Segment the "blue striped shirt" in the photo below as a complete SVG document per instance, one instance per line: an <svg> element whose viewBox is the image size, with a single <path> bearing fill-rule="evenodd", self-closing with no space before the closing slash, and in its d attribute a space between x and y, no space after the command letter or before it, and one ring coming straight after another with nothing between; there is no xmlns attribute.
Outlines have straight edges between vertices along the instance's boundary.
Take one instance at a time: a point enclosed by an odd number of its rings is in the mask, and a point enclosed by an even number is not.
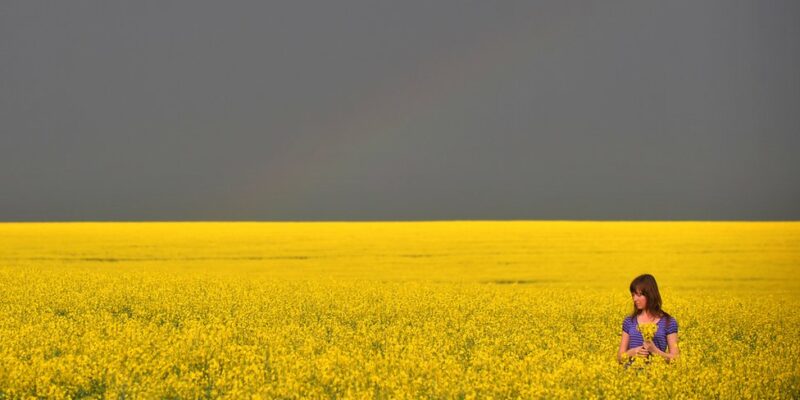
<svg viewBox="0 0 800 400"><path fill-rule="evenodd" d="M678 332L678 325L676 320L672 317L669 318L669 326L666 326L666 319L662 317L657 323L658 328L653 339L654 344L662 351L667 351L667 335ZM622 327L623 332L628 333L630 340L628 345L628 349L635 347L642 346L644 342L641 334L638 330L638 322L636 318L632 318L629 316L623 320Z"/></svg>

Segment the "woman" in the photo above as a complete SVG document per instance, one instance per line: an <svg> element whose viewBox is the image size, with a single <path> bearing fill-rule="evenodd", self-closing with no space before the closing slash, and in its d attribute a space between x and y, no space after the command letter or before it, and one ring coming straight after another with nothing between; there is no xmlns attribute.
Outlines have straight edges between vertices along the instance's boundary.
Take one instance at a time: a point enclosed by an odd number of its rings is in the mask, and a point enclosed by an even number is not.
<svg viewBox="0 0 800 400"><path fill-rule="evenodd" d="M677 333L678 329L677 321L661 309L662 302L655 278L648 273L637 277L631 282L630 287L633 303L633 313L625 318L622 324L622 337L617 356L618 361L622 363L636 356L647 357L652 355L661 356L668 362L677 357L679 353ZM645 341L638 329L640 324L653 323L657 324L657 330L652 340Z"/></svg>

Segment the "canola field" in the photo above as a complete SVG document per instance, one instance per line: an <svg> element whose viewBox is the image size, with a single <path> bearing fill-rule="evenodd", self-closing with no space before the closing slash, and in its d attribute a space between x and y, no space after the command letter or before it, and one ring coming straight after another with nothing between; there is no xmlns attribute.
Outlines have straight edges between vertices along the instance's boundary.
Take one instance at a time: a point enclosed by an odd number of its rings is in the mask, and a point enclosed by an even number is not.
<svg viewBox="0 0 800 400"><path fill-rule="evenodd" d="M800 398L800 223L620 222L516 222L226 223L0 223L0 399L35 398L548 398ZM615 360L624 316L633 310L628 285L640 273L652 273L658 280L666 310L678 320L681 356L674 363L655 362L623 368Z"/></svg>

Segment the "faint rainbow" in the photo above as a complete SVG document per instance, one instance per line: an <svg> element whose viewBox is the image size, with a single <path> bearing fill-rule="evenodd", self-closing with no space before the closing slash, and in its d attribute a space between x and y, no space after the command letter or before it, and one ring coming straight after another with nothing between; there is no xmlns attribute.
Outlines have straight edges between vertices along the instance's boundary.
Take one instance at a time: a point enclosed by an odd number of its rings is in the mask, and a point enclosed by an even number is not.
<svg viewBox="0 0 800 400"><path fill-rule="evenodd" d="M372 95L367 97L349 114L332 116L318 125L327 132L310 143L307 139L294 141L291 147L279 157L271 159L255 167L248 175L252 177L232 194L233 208L254 199L262 203L264 193L287 193L308 192L307 181L313 171L302 167L317 168L325 165L327 170L347 160L336 159L335 155L344 149L355 146L375 146L406 124L407 120L417 119L436 112L436 104L445 104L457 101L461 98L460 93L468 84L493 79L505 79L499 71L517 61L518 57L529 53L534 42L541 48L553 37L543 26L524 21L478 38L474 45L458 53L446 52L419 67L421 77L397 86L380 88ZM396 104L413 105L408 112L401 114L397 112Z"/></svg>

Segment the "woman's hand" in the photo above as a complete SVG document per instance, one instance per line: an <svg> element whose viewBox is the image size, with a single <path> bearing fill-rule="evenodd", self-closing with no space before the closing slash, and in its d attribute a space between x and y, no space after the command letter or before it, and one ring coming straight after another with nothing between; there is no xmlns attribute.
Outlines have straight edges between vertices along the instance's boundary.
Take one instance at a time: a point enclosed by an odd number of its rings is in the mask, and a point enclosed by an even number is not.
<svg viewBox="0 0 800 400"><path fill-rule="evenodd" d="M645 357L651 353L644 347L646 346L637 346L639 347L634 347L626 351L625 353L628 357L632 357L636 356Z"/></svg>
<svg viewBox="0 0 800 400"><path fill-rule="evenodd" d="M653 341L645 341L643 346L642 347L646 349L650 354L658 354L659 350Z"/></svg>

